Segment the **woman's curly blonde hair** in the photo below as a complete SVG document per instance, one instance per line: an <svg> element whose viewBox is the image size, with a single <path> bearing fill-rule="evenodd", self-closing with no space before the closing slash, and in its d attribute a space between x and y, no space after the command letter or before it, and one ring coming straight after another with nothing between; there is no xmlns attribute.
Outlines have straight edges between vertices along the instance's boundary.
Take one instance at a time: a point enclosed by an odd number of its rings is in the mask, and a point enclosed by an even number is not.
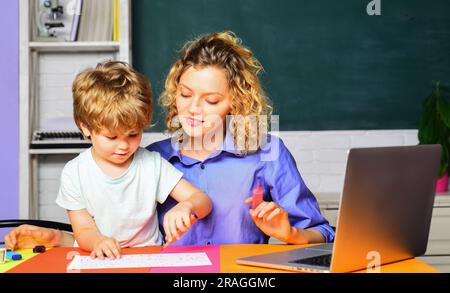
<svg viewBox="0 0 450 293"><path fill-rule="evenodd" d="M200 68L210 66L218 67L225 70L232 99L230 112L233 126L232 133L235 144L241 152L245 154L257 151L261 146L261 136L267 134L267 123L272 112L272 108L268 99L261 86L258 75L263 69L261 65L250 50L242 45L241 41L233 32L221 32L207 35L186 43L180 51L179 59L173 64L165 81L165 90L159 99L166 112L166 125L168 132L173 133L182 128L178 123L174 123L174 119L178 114L175 101L180 78L183 73L190 67ZM240 117L239 124L235 117Z"/></svg>

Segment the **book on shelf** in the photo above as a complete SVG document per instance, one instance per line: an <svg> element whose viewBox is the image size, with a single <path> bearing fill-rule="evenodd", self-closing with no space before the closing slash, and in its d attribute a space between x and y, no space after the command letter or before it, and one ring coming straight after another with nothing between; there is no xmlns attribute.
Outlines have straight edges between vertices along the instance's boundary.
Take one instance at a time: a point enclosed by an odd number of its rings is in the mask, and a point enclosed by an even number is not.
<svg viewBox="0 0 450 293"><path fill-rule="evenodd" d="M76 41L78 32L79 24L81 16L81 11L83 3L83 0L76 0L75 7L74 7L72 24L71 29L70 37L69 41Z"/></svg>
<svg viewBox="0 0 450 293"><path fill-rule="evenodd" d="M119 4L119 0L112 0L114 1L113 4L113 41L119 41Z"/></svg>
<svg viewBox="0 0 450 293"><path fill-rule="evenodd" d="M77 41L95 41L99 42L104 41L112 41L113 37L113 28L114 0L83 0L83 5L81 13L81 19Z"/></svg>

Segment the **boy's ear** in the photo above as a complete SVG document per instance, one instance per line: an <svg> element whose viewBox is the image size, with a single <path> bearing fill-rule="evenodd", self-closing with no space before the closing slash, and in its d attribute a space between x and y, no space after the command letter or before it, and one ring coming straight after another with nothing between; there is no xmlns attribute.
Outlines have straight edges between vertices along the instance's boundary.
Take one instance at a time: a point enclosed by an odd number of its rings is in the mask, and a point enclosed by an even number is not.
<svg viewBox="0 0 450 293"><path fill-rule="evenodd" d="M79 126L82 132L85 137L90 139L91 133L87 127L82 123L80 123Z"/></svg>

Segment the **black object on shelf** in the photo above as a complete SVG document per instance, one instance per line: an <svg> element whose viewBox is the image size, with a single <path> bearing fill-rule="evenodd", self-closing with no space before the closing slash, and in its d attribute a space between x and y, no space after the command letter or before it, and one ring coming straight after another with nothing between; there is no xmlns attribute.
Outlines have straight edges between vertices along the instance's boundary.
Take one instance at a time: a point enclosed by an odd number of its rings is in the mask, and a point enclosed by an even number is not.
<svg viewBox="0 0 450 293"><path fill-rule="evenodd" d="M84 138L81 132L75 131L35 131L33 134L32 140L30 144L30 149L46 149L69 148L87 148L91 146L91 141Z"/></svg>

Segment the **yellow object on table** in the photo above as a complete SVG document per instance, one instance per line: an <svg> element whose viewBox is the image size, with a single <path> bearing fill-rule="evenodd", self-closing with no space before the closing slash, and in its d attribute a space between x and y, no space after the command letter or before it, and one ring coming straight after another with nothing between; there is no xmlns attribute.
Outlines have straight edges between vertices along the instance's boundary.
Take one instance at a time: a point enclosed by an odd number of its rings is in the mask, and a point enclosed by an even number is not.
<svg viewBox="0 0 450 293"><path fill-rule="evenodd" d="M8 259L7 258L5 263L0 263L0 273L3 273L29 259L36 255L38 253L33 253L33 249L21 249L14 252L19 253L22 255L22 260L17 261L13 261Z"/></svg>

